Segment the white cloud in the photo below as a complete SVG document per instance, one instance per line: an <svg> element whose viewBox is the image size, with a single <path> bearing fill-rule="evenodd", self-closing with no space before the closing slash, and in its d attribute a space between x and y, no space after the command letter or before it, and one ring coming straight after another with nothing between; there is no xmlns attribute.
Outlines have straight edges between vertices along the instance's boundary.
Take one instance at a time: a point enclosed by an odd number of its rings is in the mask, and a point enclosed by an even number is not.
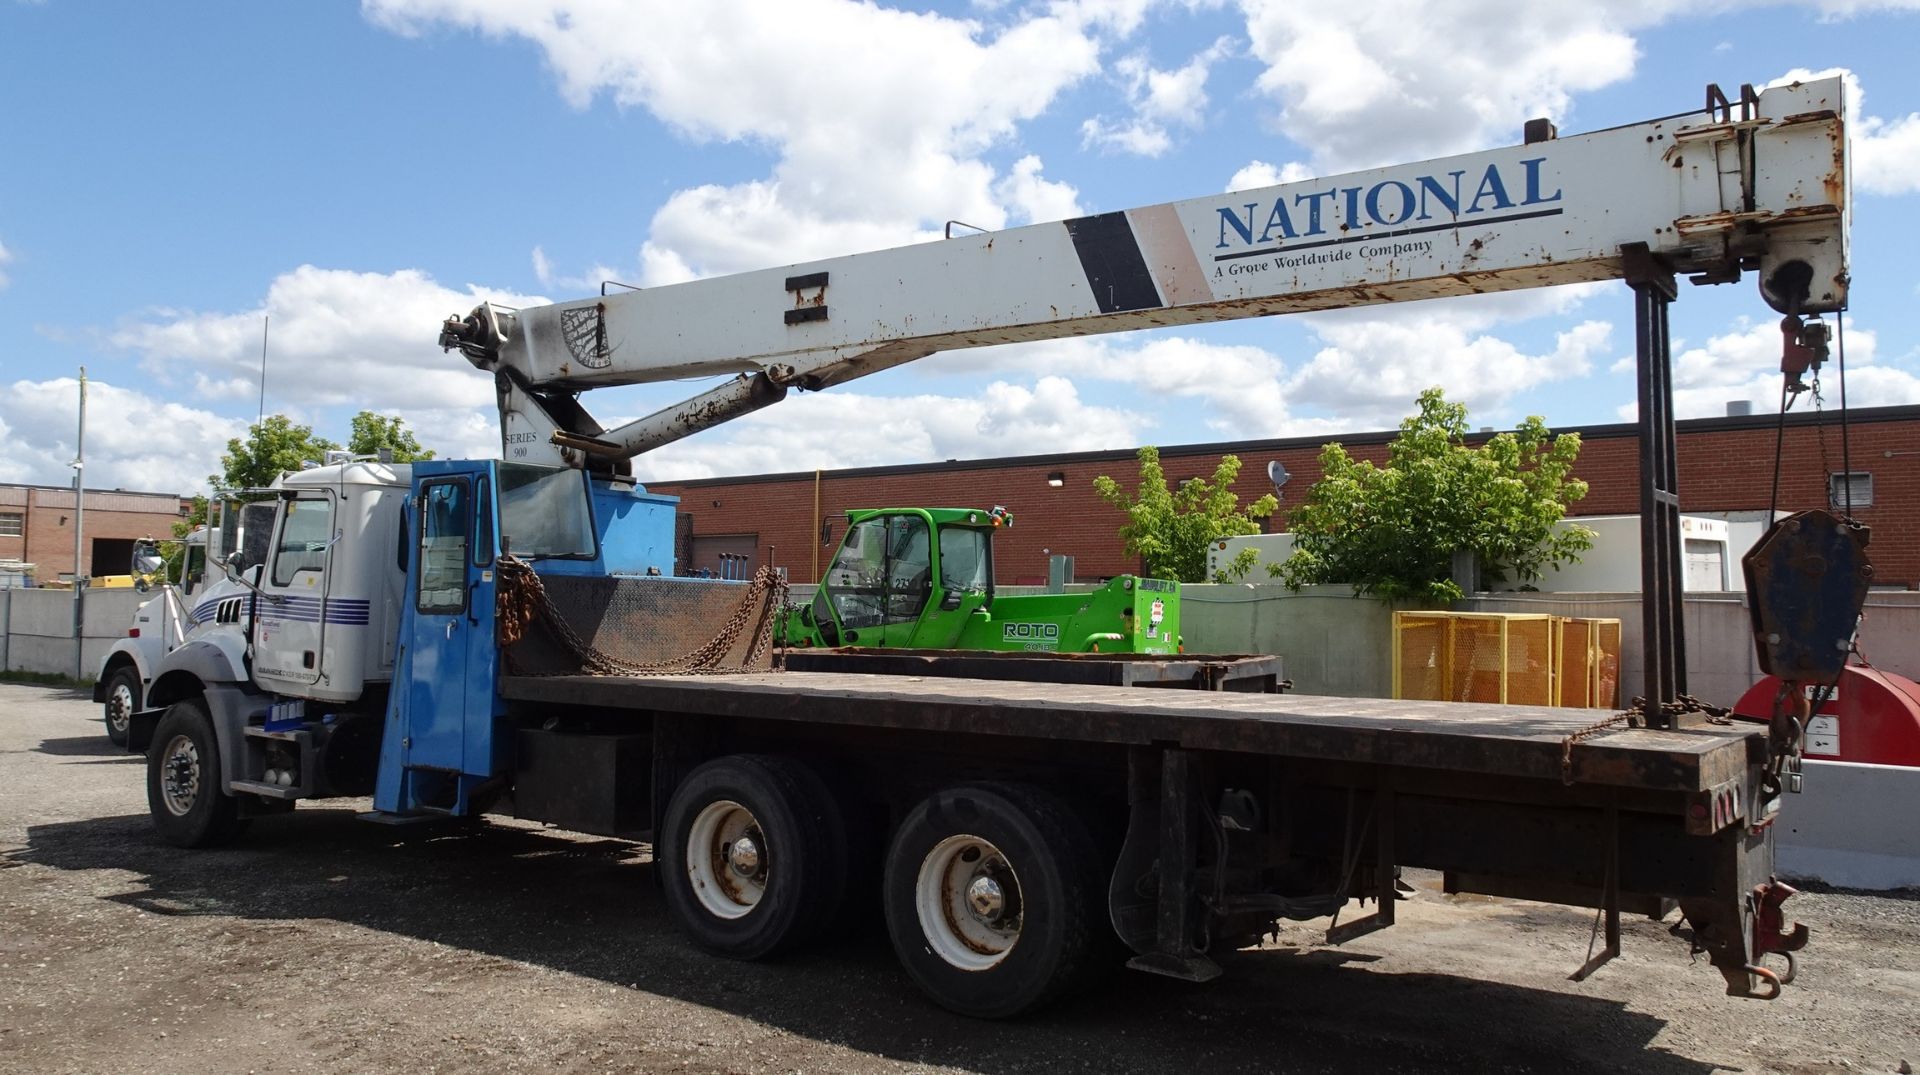
<svg viewBox="0 0 1920 1075"><path fill-rule="evenodd" d="M1010 374L1069 377L1085 389L1103 382L1129 385L1137 397L1175 401L1222 438L1296 436L1391 427L1409 412L1420 390L1438 384L1479 413L1498 412L1523 393L1550 382L1583 376L1606 350L1613 326L1590 318L1558 334L1551 350L1533 354L1491 333L1497 326L1547 317L1564 318L1606 284L1587 284L1302 315L1291 319L1319 337L1316 351L1303 363L1266 347L1222 344L1189 337L1165 336L1143 340L1111 335L982 348L938 356L920 368L926 374Z"/></svg>
<svg viewBox="0 0 1920 1075"><path fill-rule="evenodd" d="M493 403L492 379L435 345L436 326L449 315L463 315L484 299L517 307L545 303L545 299L468 286L464 291L447 288L414 269L381 274L322 269L308 265L276 277L260 307L236 313L157 311L112 331L111 343L142 355L144 366L168 383L189 377L203 399L251 400L257 394L263 317L271 316L266 392L270 409L283 410L340 405L410 408L476 407Z"/></svg>
<svg viewBox="0 0 1920 1075"><path fill-rule="evenodd" d="M1326 343L1285 385L1290 399L1342 415L1348 429L1388 428L1399 421L1422 390L1437 385L1447 388L1450 398L1481 414L1501 411L1515 396L1547 383L1589 373L1593 358L1605 350L1612 328L1607 322L1587 320L1557 334L1553 350L1531 355L1498 336L1471 333L1455 320L1436 318L1320 324L1315 328Z"/></svg>
<svg viewBox="0 0 1920 1075"><path fill-rule="evenodd" d="M1864 108L1864 92L1856 75L1847 68L1829 68L1815 72L1800 67L1767 84L1771 86L1836 76L1844 77L1846 85L1853 188L1857 191L1887 195L1920 194L1920 111L1890 120L1867 114Z"/></svg>
<svg viewBox="0 0 1920 1075"><path fill-rule="evenodd" d="M1880 11L1911 11L1920 10L1920 0L1819 0L1813 6L1830 20Z"/></svg>
<svg viewBox="0 0 1920 1075"><path fill-rule="evenodd" d="M403 408L369 407L387 415L398 415L415 434L422 447L434 451L439 458L464 459L499 458L501 450L501 430L497 410L493 405L482 409L446 407Z"/></svg>
<svg viewBox="0 0 1920 1075"><path fill-rule="evenodd" d="M1229 180L1225 188L1227 192L1255 189L1302 181L1313 177L1312 171L1301 162L1289 161L1280 166L1259 160L1253 160L1236 172Z"/></svg>
<svg viewBox="0 0 1920 1075"><path fill-rule="evenodd" d="M786 402L639 457L635 462L636 474L644 480L678 479L1036 453L1130 447L1141 443L1151 422L1142 414L1083 402L1070 380L1044 375L1028 385L997 380L977 396L920 395L887 398L838 389L789 398Z"/></svg>
<svg viewBox="0 0 1920 1075"><path fill-rule="evenodd" d="M1638 50L1631 31L1686 8L1676 0L1645 0L1600 4L1576 0L1548 0L1518 6L1506 0L1470 0L1439 6L1416 0L1360 0L1342 5L1334 17L1322 8L1286 0L1239 0L1254 54L1268 65L1256 85L1278 105L1277 126L1296 142L1311 149L1316 167L1324 171L1346 170L1479 149L1511 139L1526 118L1545 115L1565 123L1574 94L1608 85L1632 75Z"/></svg>
<svg viewBox="0 0 1920 1075"><path fill-rule="evenodd" d="M1047 108L1063 90L1097 71L1104 44L1137 28L1149 0L1057 0L1038 13L991 29L979 22L843 0L782 4L735 0L682 4L591 4L574 0L510 3L493 0L370 0L362 7L375 23L405 34L446 26L529 40L541 48L565 98L580 107L599 97L645 109L690 139L746 142L770 147L778 158L770 175L746 183L679 190L658 212L641 256L643 282L653 283L896 245L930 237L947 218L995 229L1006 225L1019 182L1002 194L997 171L980 156Z"/></svg>
<svg viewBox="0 0 1920 1075"><path fill-rule="evenodd" d="M7 249L4 243L0 243L0 291L9 286L10 280L5 270L5 266L13 260L12 255Z"/></svg>
<svg viewBox="0 0 1920 1075"><path fill-rule="evenodd" d="M245 422L225 418L208 411L158 399L111 383L89 379L87 389L86 482L87 488L187 493L205 488L207 475L219 471L219 458L229 438L244 435ZM0 398L0 480L41 484L70 485L76 450L78 383L73 377L11 383Z"/></svg>
<svg viewBox="0 0 1920 1075"><path fill-rule="evenodd" d="M1188 337L1170 336L1140 342L1114 336L1070 338L1033 344L1003 345L947 356L940 360L945 372L1012 371L1054 378L1072 377L1080 385L1127 384L1132 398L1148 398L1197 413L1200 422L1223 437L1263 437L1302 434L1333 428L1321 419L1296 415L1290 403L1286 363L1280 355L1259 346L1220 344Z"/></svg>
<svg viewBox="0 0 1920 1075"><path fill-rule="evenodd" d="M1029 155L1016 162L1009 174L995 184L995 195L1012 208L1019 223L1027 223L1062 220L1084 215L1077 199L1077 190L1069 184L1046 180L1040 174L1042 164L1037 156Z"/></svg>
<svg viewBox="0 0 1920 1075"><path fill-rule="evenodd" d="M1675 18L1744 10L1723 1L1704 5L1673 0L1629 0L1600 4L1577 0L1544 0L1519 6L1506 0L1470 0L1434 6L1417 0L1358 0L1342 5L1337 17L1294 0L1236 0L1245 18L1252 54L1268 66L1255 85L1277 106L1276 127L1312 153L1312 164L1322 172L1350 170L1475 150L1513 140L1524 120L1544 115L1566 128L1573 120L1574 96L1632 78L1641 51L1635 34ZM1905 193L1920 188L1920 112L1890 119L1864 116L1855 93L1852 111L1857 187L1875 193ZM1778 0L1762 6L1806 9L1829 21L1875 11L1920 11L1920 0ZM1472 48L1435 47L1435 42L1472 41Z"/></svg>
<svg viewBox="0 0 1920 1075"><path fill-rule="evenodd" d="M1231 40L1223 37L1175 70L1163 70L1152 67L1143 52L1124 57L1113 66L1133 111L1126 120L1110 120L1103 117L1088 118L1082 125L1083 144L1156 158L1172 147L1174 130L1200 128L1209 99L1205 88L1211 68L1219 60L1231 55Z"/></svg>
<svg viewBox="0 0 1920 1075"><path fill-rule="evenodd" d="M1783 376L1779 371L1783 339L1776 321L1750 322L1743 318L1726 333L1709 338L1702 346L1684 348L1673 358L1674 413L1679 418L1724 416L1728 402L1749 401L1757 413L1778 412ZM1846 384L1848 407L1874 407L1920 403L1920 377L1905 369L1878 363L1876 332L1850 327L1846 339ZM1840 403L1840 379L1836 353L1819 373L1825 409L1836 412ZM1631 357L1614 362L1611 372L1631 374L1635 363ZM1631 420L1637 415L1637 405L1629 401L1616 409L1621 418ZM1795 411L1812 410L1816 403L1807 395L1792 405ZM1814 376L1811 372L1802 379L1810 384Z"/></svg>

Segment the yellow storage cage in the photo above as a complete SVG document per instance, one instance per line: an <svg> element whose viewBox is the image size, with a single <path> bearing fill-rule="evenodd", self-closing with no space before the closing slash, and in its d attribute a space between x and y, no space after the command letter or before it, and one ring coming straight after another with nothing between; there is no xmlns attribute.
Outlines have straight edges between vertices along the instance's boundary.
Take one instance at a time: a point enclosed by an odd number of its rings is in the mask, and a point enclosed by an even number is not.
<svg viewBox="0 0 1920 1075"><path fill-rule="evenodd" d="M1392 655L1394 698L1600 708L1613 708L1618 690L1619 620L1533 614L1418 611L1394 614Z"/></svg>

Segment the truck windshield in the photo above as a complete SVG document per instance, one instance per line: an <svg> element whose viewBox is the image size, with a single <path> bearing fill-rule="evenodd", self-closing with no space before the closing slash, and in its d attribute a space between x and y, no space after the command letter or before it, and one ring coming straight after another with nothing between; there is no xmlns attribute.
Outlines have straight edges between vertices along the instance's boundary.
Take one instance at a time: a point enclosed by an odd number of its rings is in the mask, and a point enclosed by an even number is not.
<svg viewBox="0 0 1920 1075"><path fill-rule="evenodd" d="M989 549L989 531L948 525L940 530L941 581L943 589L953 591L985 592L990 588L991 580Z"/></svg>
<svg viewBox="0 0 1920 1075"><path fill-rule="evenodd" d="M584 471L504 462L498 464L502 543L512 554L525 560L556 558L591 559L597 554L587 475Z"/></svg>

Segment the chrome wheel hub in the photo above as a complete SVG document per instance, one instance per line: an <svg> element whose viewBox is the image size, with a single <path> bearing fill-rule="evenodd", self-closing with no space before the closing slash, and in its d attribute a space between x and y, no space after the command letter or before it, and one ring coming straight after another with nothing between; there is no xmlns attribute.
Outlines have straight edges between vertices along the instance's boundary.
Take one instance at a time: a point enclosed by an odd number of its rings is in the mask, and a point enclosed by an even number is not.
<svg viewBox="0 0 1920 1075"><path fill-rule="evenodd" d="M770 875L771 862L765 836L753 813L741 804L730 800L719 800L702 807L690 826L683 863L697 901L708 912L722 919L738 919L755 910L765 893Z"/></svg>
<svg viewBox="0 0 1920 1075"><path fill-rule="evenodd" d="M163 802L174 816L183 816L191 811L199 796L201 781L201 768L197 748L190 736L176 735L167 745L162 755L161 770L161 786Z"/></svg>
<svg viewBox="0 0 1920 1075"><path fill-rule="evenodd" d="M1020 882L1006 856L990 841L968 833L948 837L933 847L923 861L915 881L915 911L929 949L947 963L964 971L984 971L999 965L1017 945L1023 926L1023 903Z"/></svg>
<svg viewBox="0 0 1920 1075"><path fill-rule="evenodd" d="M759 875L761 868L761 854L755 838L757 833L750 831L736 838L727 850L728 867L736 876L751 880Z"/></svg>
<svg viewBox="0 0 1920 1075"><path fill-rule="evenodd" d="M107 719L115 732L123 732L127 729L133 706L132 691L125 683L116 683L110 692L107 703Z"/></svg>
<svg viewBox="0 0 1920 1075"><path fill-rule="evenodd" d="M967 886L966 897L969 911L977 921L990 926L997 925L1001 919L1005 908L1005 894L999 882L991 876L981 875L973 878Z"/></svg>

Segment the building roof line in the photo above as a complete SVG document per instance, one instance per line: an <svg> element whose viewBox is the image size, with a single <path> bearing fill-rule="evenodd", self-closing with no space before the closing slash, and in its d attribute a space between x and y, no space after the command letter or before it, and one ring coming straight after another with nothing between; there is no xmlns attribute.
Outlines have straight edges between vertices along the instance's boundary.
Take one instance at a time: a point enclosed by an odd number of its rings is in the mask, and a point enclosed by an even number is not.
<svg viewBox="0 0 1920 1075"><path fill-rule="evenodd" d="M1015 467L1055 466L1133 460L1138 447L1053 454L1015 456L819 470L820 478L834 480ZM1162 459L1258 453L1264 454L1309 449L1316 451L1325 444L1369 445L1390 443L1399 433L1396 429L1329 436L1257 439L1165 446L1159 448ZM1771 428L1779 421L1778 413L1682 419L1675 423L1680 434L1695 434ZM689 488L813 479L815 470L651 481L644 485ZM1846 420L1855 425L1920 420L1920 404L1849 409ZM1638 424L1628 422L1556 428L1553 433L1578 433L1584 442L1638 437ZM1794 428L1839 421L1839 412L1799 412L1786 415L1786 426ZM1468 442L1481 442L1496 434L1477 431L1468 435Z"/></svg>

